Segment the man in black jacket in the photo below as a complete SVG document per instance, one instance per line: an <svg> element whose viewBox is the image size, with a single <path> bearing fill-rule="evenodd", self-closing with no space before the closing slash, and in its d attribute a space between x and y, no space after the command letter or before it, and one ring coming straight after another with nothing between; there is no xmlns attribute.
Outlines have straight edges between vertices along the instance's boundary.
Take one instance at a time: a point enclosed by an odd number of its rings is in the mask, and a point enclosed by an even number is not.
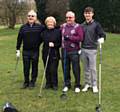
<svg viewBox="0 0 120 112"><path fill-rule="evenodd" d="M31 10L32 11L28 12L27 19L27 23L21 26L18 36L17 40L16 51L16 56L17 58L20 57L20 49L22 42L23 44L23 53L22 51L23 57L23 63L24 79L24 83L22 88L33 87L35 87L35 83L37 78L38 72L38 66L39 52L39 48L41 41L40 33L43 31L44 27L45 26L36 23L37 17L37 15L35 11ZM32 65L31 80L29 79L30 71L31 63Z"/></svg>

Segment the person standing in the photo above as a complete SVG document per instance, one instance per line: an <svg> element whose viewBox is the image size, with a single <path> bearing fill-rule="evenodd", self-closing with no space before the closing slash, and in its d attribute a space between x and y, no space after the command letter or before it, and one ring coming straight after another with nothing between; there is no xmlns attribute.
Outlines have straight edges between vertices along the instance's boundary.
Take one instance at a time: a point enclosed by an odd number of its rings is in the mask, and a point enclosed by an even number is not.
<svg viewBox="0 0 120 112"><path fill-rule="evenodd" d="M61 33L59 28L56 28L56 21L54 17L50 16L48 17L47 17L45 21L46 27L44 31L43 31L41 35L43 43L42 56L43 61L44 65L45 67L46 65L46 73L45 75L46 79L46 83L45 88L47 89L51 88L55 90L59 89L58 88L58 67L60 56L59 49L61 46ZM47 58L49 55L48 64L47 62Z"/></svg>
<svg viewBox="0 0 120 112"><path fill-rule="evenodd" d="M24 82L22 88L24 89L28 87L32 87L31 88L35 87L35 83L38 75L38 68L39 52L39 47L41 42L41 38L40 35L43 30L44 30L44 26L37 23L36 24L37 16L36 11L32 10L28 12L27 19L27 23L21 26L17 39L16 52L16 53L17 58L20 57L20 48L22 43L23 45L23 49L22 53L23 61L24 80ZM31 79L30 81L30 70L32 64Z"/></svg>
<svg viewBox="0 0 120 112"><path fill-rule="evenodd" d="M66 23L65 23L61 25L62 39L62 66L64 74L64 85L63 92L67 92L71 87L71 80L70 71L71 67L70 67L72 63L73 75L74 73L75 82L74 89L75 87L75 92L78 93L80 92L80 60L79 53L80 47L80 43L83 39L83 32L82 28L79 24L75 22L75 13L71 11L68 11L66 14Z"/></svg>
<svg viewBox="0 0 120 112"><path fill-rule="evenodd" d="M105 33L102 28L99 22L98 22L93 19L94 13L94 9L91 7L87 7L84 9L84 13L85 21L82 25L82 26L84 30L84 39L82 43L82 58L84 66L84 71L85 81L85 85L83 89L81 90L84 92L88 91L88 90L91 86L93 89L93 93L97 93L98 92L97 81L97 77L96 64L97 48L98 44L100 44L104 43L104 40L106 36Z"/></svg>

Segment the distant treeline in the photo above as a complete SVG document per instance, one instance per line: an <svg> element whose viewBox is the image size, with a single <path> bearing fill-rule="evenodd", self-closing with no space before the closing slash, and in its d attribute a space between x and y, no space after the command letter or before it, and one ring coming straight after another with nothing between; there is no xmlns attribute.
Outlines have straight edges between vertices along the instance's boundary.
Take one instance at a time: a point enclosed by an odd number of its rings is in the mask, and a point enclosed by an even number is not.
<svg viewBox="0 0 120 112"><path fill-rule="evenodd" d="M66 1L67 7L66 7L63 5L63 7L57 12L55 14L56 9L53 10L55 10L53 14L54 17L55 15L58 20L59 23L64 18L63 16L59 16L59 11L61 12L62 12L62 10L66 8L67 11L68 10L73 10L76 14L76 18L77 22L82 23L84 21L83 12L85 7L90 6L94 8L95 10L95 16L94 18L101 23L105 30L109 32L120 33L120 0L62 0L63 2ZM36 2L36 4L38 12L38 18L42 20L43 21L47 15L49 15L47 11L46 10L47 7L46 6L48 0L35 0ZM53 6L51 6L47 5L50 7L56 6L56 8L61 6L62 4L53 4ZM52 0L57 2L60 0ZM68 6L68 1L69 3L69 9ZM65 13L64 11L63 13Z"/></svg>

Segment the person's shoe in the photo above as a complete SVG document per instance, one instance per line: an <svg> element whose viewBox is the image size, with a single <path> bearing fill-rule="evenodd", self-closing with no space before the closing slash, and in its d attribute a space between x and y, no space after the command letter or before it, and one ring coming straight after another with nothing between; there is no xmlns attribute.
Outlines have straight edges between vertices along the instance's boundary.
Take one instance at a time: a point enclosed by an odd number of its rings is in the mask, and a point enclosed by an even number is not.
<svg viewBox="0 0 120 112"><path fill-rule="evenodd" d="M88 90L91 86L87 84L86 84L82 90L82 92L87 92Z"/></svg>
<svg viewBox="0 0 120 112"><path fill-rule="evenodd" d="M80 92L80 88L76 87L75 89L75 93L79 93Z"/></svg>
<svg viewBox="0 0 120 112"><path fill-rule="evenodd" d="M31 89L35 87L35 83L33 82L32 81L29 85L30 90Z"/></svg>
<svg viewBox="0 0 120 112"><path fill-rule="evenodd" d="M45 85L44 89L45 88L46 89L50 89L51 87L51 85L47 85L49 84Z"/></svg>
<svg viewBox="0 0 120 112"><path fill-rule="evenodd" d="M97 86L93 86L93 93L98 93L98 89Z"/></svg>
<svg viewBox="0 0 120 112"><path fill-rule="evenodd" d="M29 87L29 83L24 83L21 88L21 89L25 89Z"/></svg>
<svg viewBox="0 0 120 112"><path fill-rule="evenodd" d="M65 92L66 92L70 89L66 86L65 86L62 91Z"/></svg>

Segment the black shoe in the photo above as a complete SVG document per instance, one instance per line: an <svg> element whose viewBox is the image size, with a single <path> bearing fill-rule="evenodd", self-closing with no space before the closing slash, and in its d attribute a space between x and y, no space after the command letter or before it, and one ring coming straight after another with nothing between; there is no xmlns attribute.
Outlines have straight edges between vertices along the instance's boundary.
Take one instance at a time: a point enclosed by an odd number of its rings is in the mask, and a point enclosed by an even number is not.
<svg viewBox="0 0 120 112"><path fill-rule="evenodd" d="M21 89L25 89L29 87L29 83L24 83L22 87L21 88Z"/></svg>
<svg viewBox="0 0 120 112"><path fill-rule="evenodd" d="M29 89L30 87L31 89L35 87L35 83L33 82L32 81L29 85Z"/></svg>
<svg viewBox="0 0 120 112"><path fill-rule="evenodd" d="M58 90L58 87L56 86L51 87L54 89L52 90L56 90L54 91Z"/></svg>
<svg viewBox="0 0 120 112"><path fill-rule="evenodd" d="M51 85L47 85L49 84L45 85L45 89L50 89L51 87Z"/></svg>
<svg viewBox="0 0 120 112"><path fill-rule="evenodd" d="M67 85L68 88L71 89L71 85Z"/></svg>

